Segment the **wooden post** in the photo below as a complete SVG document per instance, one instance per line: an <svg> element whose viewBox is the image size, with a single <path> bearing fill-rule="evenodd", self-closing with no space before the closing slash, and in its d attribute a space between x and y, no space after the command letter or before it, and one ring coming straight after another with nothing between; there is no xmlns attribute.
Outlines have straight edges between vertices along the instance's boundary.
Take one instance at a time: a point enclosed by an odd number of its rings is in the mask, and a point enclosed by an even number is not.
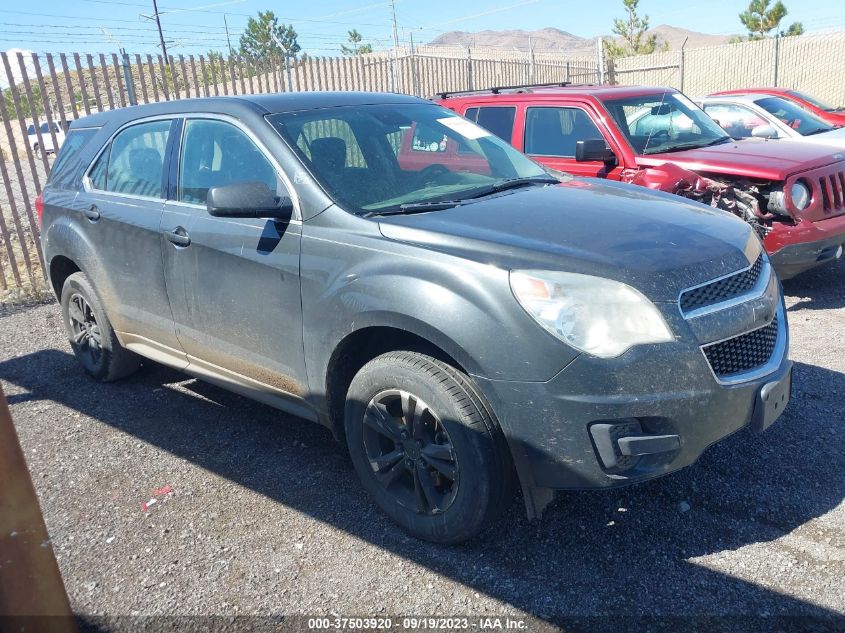
<svg viewBox="0 0 845 633"><path fill-rule="evenodd" d="M9 411L5 397L0 386L0 557L4 562L4 573L0 574L0 613L4 616L3 629L20 631L34 629L49 631L53 633L71 633L76 631L75 622L35 492ZM37 624L33 622L33 616L52 619Z"/></svg>

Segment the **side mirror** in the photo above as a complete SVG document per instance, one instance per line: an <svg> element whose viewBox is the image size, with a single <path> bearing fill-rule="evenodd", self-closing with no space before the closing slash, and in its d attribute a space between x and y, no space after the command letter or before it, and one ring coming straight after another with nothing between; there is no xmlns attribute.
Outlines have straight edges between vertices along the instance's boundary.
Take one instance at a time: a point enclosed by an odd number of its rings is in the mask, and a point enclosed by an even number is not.
<svg viewBox="0 0 845 633"><path fill-rule="evenodd" d="M242 218L270 218L282 220L289 220L293 210L293 203L287 196L279 197L264 182L242 182L209 189L207 195L207 209L209 214L215 217Z"/></svg>
<svg viewBox="0 0 845 633"><path fill-rule="evenodd" d="M764 125L760 125L753 128L751 133L752 137L758 138L762 138L771 139L778 138L778 134L775 128L770 125L766 124Z"/></svg>
<svg viewBox="0 0 845 633"><path fill-rule="evenodd" d="M617 159L613 151L603 139L589 139L576 141L576 161L581 162L600 161L606 163L616 164Z"/></svg>

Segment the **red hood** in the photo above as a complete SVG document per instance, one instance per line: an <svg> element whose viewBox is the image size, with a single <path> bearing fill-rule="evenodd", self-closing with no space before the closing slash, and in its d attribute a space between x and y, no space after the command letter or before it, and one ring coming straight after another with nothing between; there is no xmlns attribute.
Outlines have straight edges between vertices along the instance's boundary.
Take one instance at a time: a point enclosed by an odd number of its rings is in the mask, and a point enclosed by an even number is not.
<svg viewBox="0 0 845 633"><path fill-rule="evenodd" d="M818 145L749 139L705 148L635 157L639 166L656 166L669 162L701 174L726 174L764 180L783 181L788 177L804 171L839 162L845 163L845 152Z"/></svg>

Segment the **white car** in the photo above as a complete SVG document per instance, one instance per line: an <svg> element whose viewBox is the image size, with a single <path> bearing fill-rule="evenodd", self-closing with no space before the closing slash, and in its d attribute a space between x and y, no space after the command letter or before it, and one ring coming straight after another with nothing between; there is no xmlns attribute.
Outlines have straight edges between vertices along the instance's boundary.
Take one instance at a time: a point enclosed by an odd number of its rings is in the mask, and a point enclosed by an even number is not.
<svg viewBox="0 0 845 633"><path fill-rule="evenodd" d="M50 123L44 122L39 127L43 144L43 148L39 141L35 125L30 124L27 130L28 140L30 147L39 158L44 151L48 154L55 153L62 144L65 137L65 133L60 123L56 122L52 123L55 136L55 146L53 136L50 132Z"/></svg>
<svg viewBox="0 0 845 633"><path fill-rule="evenodd" d="M766 94L745 94L741 95L719 95L695 99L708 115L712 118L735 139L754 137L768 139L778 139L831 146L845 149L845 127L832 125L793 101Z"/></svg>

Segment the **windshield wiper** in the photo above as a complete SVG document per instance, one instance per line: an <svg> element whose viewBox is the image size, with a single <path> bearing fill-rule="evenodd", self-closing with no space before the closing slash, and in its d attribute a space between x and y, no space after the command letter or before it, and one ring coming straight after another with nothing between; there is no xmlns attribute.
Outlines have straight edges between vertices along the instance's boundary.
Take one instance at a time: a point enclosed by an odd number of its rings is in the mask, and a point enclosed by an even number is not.
<svg viewBox="0 0 845 633"><path fill-rule="evenodd" d="M402 204L397 207L392 207L381 210L375 210L366 212L361 216L366 218L376 216L401 215L448 209L458 206L462 203L462 200L443 200L437 201L406 203Z"/></svg>
<svg viewBox="0 0 845 633"><path fill-rule="evenodd" d="M472 200L503 191L534 184L560 184L559 180L550 176L537 176L531 177L509 179L481 188L461 199L415 202L402 204L397 207L392 207L381 210L375 210L364 213L363 217L409 214L448 209L464 204L467 200Z"/></svg>
<svg viewBox="0 0 845 633"><path fill-rule="evenodd" d="M472 199L481 197L508 190L535 184L560 184L559 180L551 176L537 176L533 177L514 178L501 181L491 185L484 187L469 195L465 199Z"/></svg>
<svg viewBox="0 0 845 633"><path fill-rule="evenodd" d="M703 144L697 143L690 143L677 145L660 151L659 153L665 153L704 148L716 145L733 142L733 140L729 137L722 137Z"/></svg>
<svg viewBox="0 0 845 633"><path fill-rule="evenodd" d="M830 128L819 128L811 131L804 134L804 136L815 135L836 129L833 127Z"/></svg>

